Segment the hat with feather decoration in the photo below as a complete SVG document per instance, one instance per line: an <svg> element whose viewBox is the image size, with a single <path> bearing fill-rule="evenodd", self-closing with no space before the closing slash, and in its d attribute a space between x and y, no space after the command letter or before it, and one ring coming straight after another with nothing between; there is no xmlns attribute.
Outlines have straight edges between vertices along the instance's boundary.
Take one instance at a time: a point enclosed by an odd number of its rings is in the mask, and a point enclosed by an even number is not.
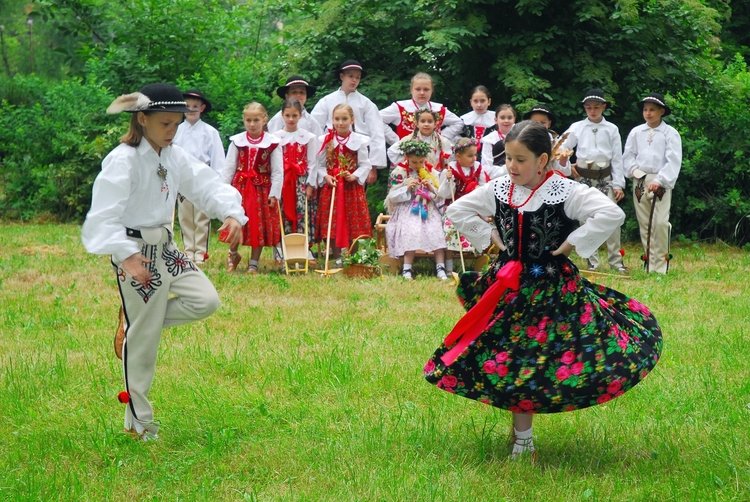
<svg viewBox="0 0 750 502"><path fill-rule="evenodd" d="M143 87L137 92L120 96L113 101L107 109L107 114L114 114L124 112L165 112L184 113L189 111L182 93L176 86L166 83L158 83L154 84L149 84Z"/></svg>

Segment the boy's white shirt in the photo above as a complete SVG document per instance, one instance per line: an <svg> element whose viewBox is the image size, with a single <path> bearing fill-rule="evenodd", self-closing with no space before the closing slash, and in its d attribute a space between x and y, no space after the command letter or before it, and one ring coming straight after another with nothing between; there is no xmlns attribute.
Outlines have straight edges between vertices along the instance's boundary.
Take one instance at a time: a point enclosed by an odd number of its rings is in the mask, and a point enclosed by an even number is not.
<svg viewBox="0 0 750 502"><path fill-rule="evenodd" d="M392 125L397 126L401 121L401 116L398 104L408 112L413 113L419 108L424 108L432 110L434 112L439 112L445 107L445 114L440 133L445 138L453 143L460 134L463 128L464 124L460 117L448 109L443 104L429 101L423 105L418 107L413 99L395 101L386 108L382 109L379 113L384 124L385 137L387 144L391 145L399 141L399 136L388 126Z"/></svg>
<svg viewBox="0 0 750 502"><path fill-rule="evenodd" d="M587 161L606 162L612 166L612 187L621 189L625 189L625 179L623 167L622 143L618 127L602 117L601 121L597 123L593 122L587 118L572 124L566 132L570 134L561 147L568 149L576 148L576 156L579 162Z"/></svg>
<svg viewBox="0 0 750 502"><path fill-rule="evenodd" d="M575 247L577 253L585 258L591 256L622 223L625 218L624 211L597 189L563 177L554 173L518 212L530 212L538 210L544 204L564 203L565 216L584 223L565 238ZM509 176L503 176L489 182L458 199L447 208L446 215L452 222L460 234L466 237L476 249L485 249L490 246L493 224L487 222L487 218L495 215L498 199L507 202L511 183ZM521 185L514 185L514 204L522 204L531 194L531 190Z"/></svg>
<svg viewBox="0 0 750 502"><path fill-rule="evenodd" d="M177 145L163 147L158 155L147 140L143 139L137 148L122 144L109 153L102 163L102 170L97 176L93 186L91 207L82 228L82 240L85 247L90 253L112 255L117 263L140 251L139 244L126 236L126 228L138 229L163 227L171 230L175 204L178 191L211 217L222 221L231 216L243 225L248 221L243 209L239 192L232 186L224 184L216 172ZM157 172L159 164L166 169L166 178L163 182Z"/></svg>
<svg viewBox="0 0 750 502"><path fill-rule="evenodd" d="M357 169L352 173L357 179L360 185L364 185L372 168L372 166L368 152L369 138L359 133L352 132L345 142L345 146L351 150L357 152ZM328 144L323 150L317 154L315 179L317 180L318 186L322 186L326 183L324 178L327 173L327 152ZM340 144L334 135L330 143L335 148ZM322 145L327 135L323 135L318 138L318 144Z"/></svg>
<svg viewBox="0 0 750 502"><path fill-rule="evenodd" d="M303 109L302 116L297 124L298 128L304 129L310 132L317 137L323 134L323 131L320 125L305 108ZM267 125L268 132L275 133L284 129L285 125L281 111L278 111L270 120Z"/></svg>
<svg viewBox="0 0 750 502"><path fill-rule="evenodd" d="M225 183L231 183L237 168L237 164L239 151L238 147L261 148L267 148L274 144L278 145L280 141L278 137L269 133L264 133L261 141L257 144L252 144L248 141L246 132L242 132L230 137L230 142L224 167L221 173L221 177ZM280 200L283 181L283 158L281 146L277 146L271 154L270 163L270 171L271 185L269 196Z"/></svg>
<svg viewBox="0 0 750 502"><path fill-rule="evenodd" d="M332 113L335 106L342 103L350 105L354 112L354 131L369 138L369 154L371 165L381 168L387 166L384 127L376 106L371 100L357 91L347 94L340 88L325 96L316 104L311 113L312 118L320 125L324 132L332 129Z"/></svg>
<svg viewBox="0 0 750 502"><path fill-rule="evenodd" d="M217 172L220 172L223 166L225 158L225 151L218 131L213 127L199 119L195 124L191 124L186 120L179 125L172 143L180 146L192 155L202 162L208 165Z"/></svg>
<svg viewBox="0 0 750 502"><path fill-rule="evenodd" d="M681 138L676 129L662 121L657 127L653 129L646 124L639 125L632 129L627 138L623 155L624 170L627 177L632 178L634 169L638 168L647 174L657 174L655 180L666 189L673 189L680 172L682 159L682 149Z"/></svg>

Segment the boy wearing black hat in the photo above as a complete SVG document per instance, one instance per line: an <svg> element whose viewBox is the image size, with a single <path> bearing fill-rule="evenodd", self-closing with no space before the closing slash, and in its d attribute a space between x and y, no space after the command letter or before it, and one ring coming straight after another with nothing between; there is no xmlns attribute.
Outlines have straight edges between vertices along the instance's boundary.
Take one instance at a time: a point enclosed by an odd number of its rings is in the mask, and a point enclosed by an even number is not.
<svg viewBox="0 0 750 502"><path fill-rule="evenodd" d="M190 89L183 93L189 111L185 115L185 121L180 124L173 141L195 157L218 173L224 163L225 154L219 133L215 128L201 120L203 114L210 112L212 106L210 102L199 89ZM208 258L208 245L210 229L210 219L207 214L196 209L191 201L181 195L178 198L178 213L183 242L184 252L195 264L200 265Z"/></svg>
<svg viewBox="0 0 750 502"><path fill-rule="evenodd" d="M332 121L333 108L339 104L348 104L354 111L354 130L359 133L369 137L369 155L372 168L367 180L368 183L374 183L377 178L377 170L386 167L386 149L384 133L384 126L377 107L371 100L357 91L360 81L366 74L362 65L357 60L347 60L340 64L334 71L336 77L341 83L339 89L322 98L312 110L311 114L324 130L333 130Z"/></svg>
<svg viewBox="0 0 750 502"><path fill-rule="evenodd" d="M154 420L152 407L148 397L154 375L159 342L163 328L202 319L213 313L219 306L218 294L206 275L175 247L172 237L172 217L178 192L182 193L212 217L224 220L219 232L226 233L225 241L233 246L240 242L243 226L247 221L238 191L223 182L213 170L173 143L177 128L188 108L181 92L172 84L150 84L135 93L118 97L107 109L108 113L131 112L130 128L117 147L108 154L94 183L91 205L82 229L82 242L89 253L110 255L121 298L120 322L115 337L115 352L122 360L126 390L117 397L127 405L125 413L125 429L142 440L156 439L159 426Z"/></svg>
<svg viewBox="0 0 750 502"><path fill-rule="evenodd" d="M585 92L581 103L588 117L571 125L567 132L568 136L562 146L564 150L576 149L577 162L572 167L573 174L579 182L598 189L616 203L620 202L624 197L625 180L622 159L622 144L618 127L605 119L603 115L609 104L602 89L592 88ZM620 230L619 226L606 241L609 266L620 273L626 272L621 251ZM588 258L589 270L595 270L599 267L598 250Z"/></svg>
<svg viewBox="0 0 750 502"><path fill-rule="evenodd" d="M556 131L552 130L555 118L551 108L545 104L539 103L523 115L524 120L529 120L540 123L549 131L550 141L554 145L559 135ZM566 176L571 176L571 168L567 161L567 156L560 160L556 158L550 160L550 165L553 170L559 171Z"/></svg>
<svg viewBox="0 0 750 502"><path fill-rule="evenodd" d="M681 138L678 132L662 120L672 112L661 93L651 93L639 101L645 123L632 129L627 137L623 157L624 168L627 177L634 179L634 203L639 224L641 241L644 249L644 265L647 272L666 273L669 265L669 242L671 230L669 219L672 193L681 168L682 154Z"/></svg>
<svg viewBox="0 0 750 502"><path fill-rule="evenodd" d="M284 85L277 88L275 93L283 100L296 100L302 105L303 109L302 116L298 123L298 128L304 129L312 133L317 137L323 134L323 130L320 125L311 115L305 107L306 101L314 96L316 91L316 87L309 84L307 80L297 74L289 77ZM283 129L285 125L282 116L282 112L278 111L270 120L267 125L268 132L274 133Z"/></svg>

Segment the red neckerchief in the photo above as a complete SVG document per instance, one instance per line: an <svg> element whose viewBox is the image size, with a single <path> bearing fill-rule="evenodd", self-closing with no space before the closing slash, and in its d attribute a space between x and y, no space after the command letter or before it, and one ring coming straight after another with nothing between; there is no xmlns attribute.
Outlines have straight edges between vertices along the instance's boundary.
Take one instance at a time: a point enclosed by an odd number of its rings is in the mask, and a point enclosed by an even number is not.
<svg viewBox="0 0 750 502"><path fill-rule="evenodd" d="M408 161L402 161L401 163L397 164L397 167L400 167L404 169L408 177L412 172L413 172L418 175L418 173L409 167ZM424 167L428 172L432 173L434 168L431 163L425 162Z"/></svg>
<svg viewBox="0 0 750 502"><path fill-rule="evenodd" d="M481 165L473 165L468 175L463 173L463 167L457 164L457 168L450 167L456 182L457 187L456 199L471 192L479 186L479 181L482 170Z"/></svg>
<svg viewBox="0 0 750 502"><path fill-rule="evenodd" d="M296 208L297 196L297 185L299 177L307 174L308 167L307 162L307 145L302 145L298 143L289 143L283 147L284 172L284 176L282 188L282 204L284 215L288 221L294 223L293 227L297 227L298 221Z"/></svg>

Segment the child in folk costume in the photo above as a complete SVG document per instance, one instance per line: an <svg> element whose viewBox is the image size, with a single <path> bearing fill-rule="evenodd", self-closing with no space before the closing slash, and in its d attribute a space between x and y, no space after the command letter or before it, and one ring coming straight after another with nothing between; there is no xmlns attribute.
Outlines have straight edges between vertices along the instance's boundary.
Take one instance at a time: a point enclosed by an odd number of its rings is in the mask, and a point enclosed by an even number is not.
<svg viewBox="0 0 750 502"><path fill-rule="evenodd" d="M357 133L366 137L367 141L367 149L372 170L368 174L367 183L373 184L377 179L377 169L382 169L387 165L384 129L377 107L373 102L357 90L361 81L367 74L362 66L357 60L347 60L340 64L334 72L337 80L341 82L339 89L325 96L316 104L311 113L312 117L319 123L325 132L333 131L334 127L331 121L333 109L340 104L349 105L353 111L355 129Z"/></svg>
<svg viewBox="0 0 750 502"><path fill-rule="evenodd" d="M602 89L593 88L586 91L581 103L588 118L572 124L566 132L568 136L562 144L564 150L576 149L577 162L571 166L572 175L580 182L598 189L616 203L620 202L624 197L625 180L622 161L622 144L618 127L605 119L603 114L609 103L604 96ZM621 251L619 226L606 241L609 266L620 273L626 272ZM599 265L598 250L588 260L588 270L596 270ZM560 163L565 164L568 159L563 156Z"/></svg>
<svg viewBox="0 0 750 502"><path fill-rule="evenodd" d="M318 138L308 131L298 126L304 110L301 103L295 100L285 100L281 112L285 125L284 129L277 132L282 149L284 170L284 174L281 198L284 227L286 233L305 233L305 214L307 210L308 234L311 243L315 235L315 224L317 213L317 201L315 193L318 182L315 178L317 171L315 167L318 149Z"/></svg>
<svg viewBox="0 0 750 502"><path fill-rule="evenodd" d="M320 125L305 108L306 101L314 96L316 91L316 87L311 85L303 77L295 75L289 77L284 85L277 88L276 93L282 100L287 101L297 100L301 105L303 110L302 115L298 122L297 127L311 132L316 138L324 133ZM273 134L285 128L285 122L282 116L282 111L278 111L268 123L267 130Z"/></svg>
<svg viewBox="0 0 750 502"><path fill-rule="evenodd" d="M490 106L492 101L490 91L484 85L478 85L472 90L470 100L472 111L465 114L460 117L465 124L461 134L464 137L474 138L479 146L484 137L496 130L497 126L494 114L488 112ZM481 163L483 153L482 149L478 149L478 159Z"/></svg>
<svg viewBox="0 0 750 502"><path fill-rule="evenodd" d="M459 136L464 125L460 118L442 104L431 102L433 87L432 77L428 73L420 72L411 77L411 99L398 101L379 111L384 125L386 143L391 145L414 132L415 126L414 111L424 108L439 114L437 129L443 137L452 142ZM395 132L391 129L390 125L395 127Z"/></svg>
<svg viewBox="0 0 750 502"><path fill-rule="evenodd" d="M461 277L458 294L467 312L427 363L424 370L428 381L447 391L513 412L514 442L511 457L533 451L532 414L570 411L608 402L626 392L646 377L660 358L663 337L656 320L647 307L622 293L584 279L567 256L574 246L581 256L588 256L623 222L624 212L598 190L560 176L548 167L551 150L547 129L528 120L514 126L506 138L508 174L474 190L450 206L447 213L456 226L480 250L493 242L503 251L485 274L469 272Z"/></svg>
<svg viewBox="0 0 750 502"><path fill-rule="evenodd" d="M390 190L386 198L386 204L391 217L386 226L386 237L389 254L395 258L403 257L402 277L407 280L413 279L412 266L416 251L434 252L437 278L447 280L445 264L445 239L442 229L442 219L435 201L438 188L438 179L431 164L427 163L427 158L432 149L428 143L414 139L400 142L402 152L406 160L398 164L391 172L389 178Z"/></svg>
<svg viewBox="0 0 750 502"><path fill-rule="evenodd" d="M554 115L549 106L541 103L536 105L530 110L524 114L524 120L529 120L540 123L545 126L548 131L551 144L555 144L560 135L552 129L555 119ZM570 164L567 161L567 155L563 155L563 160L562 164L557 158L550 159L550 165L551 169L559 171L566 176L571 176L572 172Z"/></svg>
<svg viewBox="0 0 750 502"><path fill-rule="evenodd" d="M495 110L495 117L496 129L483 137L481 141L481 164L488 170L492 164L501 168L502 174L506 174L505 165L505 137L516 122L517 116L515 109L509 104L502 104Z"/></svg>
<svg viewBox="0 0 750 502"><path fill-rule="evenodd" d="M372 167L368 153L368 137L351 131L354 124L354 112L350 106L345 104L338 104L333 108L332 115L333 129L320 139L321 147L318 153L316 178L321 186L319 190L317 236L317 240L326 240L329 232L329 212L332 204L333 208L330 232L332 255L336 260L336 266L341 267L341 250L348 248L355 239L361 236L372 236L372 227L364 187ZM335 199L333 195L333 187L336 187Z"/></svg>
<svg viewBox="0 0 750 502"><path fill-rule="evenodd" d="M219 300L216 290L201 270L177 249L172 239L172 217L178 192L183 194L209 216L224 220L220 230L230 244L240 239L242 226L247 220L242 208L240 196L235 189L222 183L215 171L172 142L179 125L188 110L180 89L170 84L151 84L143 87L139 92L117 98L108 109L108 113L131 112L130 131L121 139L121 144L108 154L94 183L91 207L82 228L82 240L88 252L110 255L121 297L120 321L115 338L115 353L122 359L126 390L120 393L120 401L127 404L124 422L126 430L142 440L156 439L159 427L148 398L155 371L156 358L162 329L207 317L217 309Z"/></svg>
<svg viewBox="0 0 750 502"><path fill-rule="evenodd" d="M243 206L250 220L243 230L242 244L251 247L251 253L247 271L253 275L258 272L260 255L264 246L274 247L280 243L280 229L277 204L281 195L283 180L283 160L278 137L264 131L268 116L265 108L257 102L251 102L243 109L243 120L246 131L230 137L230 143L222 176L225 181L238 189L242 196ZM227 261L227 270L232 273L241 261L241 256L238 252L239 244L231 246Z"/></svg>
<svg viewBox="0 0 750 502"><path fill-rule="evenodd" d="M476 188L487 183L492 179L502 175L501 169L491 164L487 170L476 160L477 152L477 144L475 138L460 138L454 147L455 160L450 163L448 168L441 172L439 194L448 207L455 200L471 192ZM446 238L448 251L447 268L449 273L453 271L453 262L458 252L477 254L477 252L466 239L457 232L450 219L445 215L443 224L443 228Z"/></svg>
<svg viewBox="0 0 750 502"><path fill-rule="evenodd" d="M627 137L623 157L624 169L627 177L634 179L634 203L639 224L641 241L644 249L644 264L647 272L666 273L669 266L669 243L671 227L669 219L672 192L681 168L682 156L681 136L675 129L663 121L663 117L667 116L672 112L660 93L651 93L640 101L643 117L646 123L632 129Z"/></svg>
<svg viewBox="0 0 750 502"><path fill-rule="evenodd" d="M441 172L447 165L447 163L452 155L452 146L450 142L441 136L436 129L437 123L440 119L440 115L427 109L419 109L414 114L416 128L412 134L403 138L389 148L387 153L391 162L394 166L399 164L405 160L404 154L401 146L402 142L417 140L425 142L429 144L431 148L427 155L426 162L433 166L434 171Z"/></svg>
<svg viewBox="0 0 750 502"><path fill-rule="evenodd" d="M178 126L177 132L173 140L174 144L179 145L199 160L218 172L222 168L225 157L224 148L218 131L214 128L201 120L202 115L209 113L212 107L210 102L200 90L192 89L182 93L189 110L185 115L185 121ZM181 195L178 198L178 212L181 232L183 239L184 252L195 264L200 265L207 259L210 228L210 219L206 213L197 210L191 201Z"/></svg>

